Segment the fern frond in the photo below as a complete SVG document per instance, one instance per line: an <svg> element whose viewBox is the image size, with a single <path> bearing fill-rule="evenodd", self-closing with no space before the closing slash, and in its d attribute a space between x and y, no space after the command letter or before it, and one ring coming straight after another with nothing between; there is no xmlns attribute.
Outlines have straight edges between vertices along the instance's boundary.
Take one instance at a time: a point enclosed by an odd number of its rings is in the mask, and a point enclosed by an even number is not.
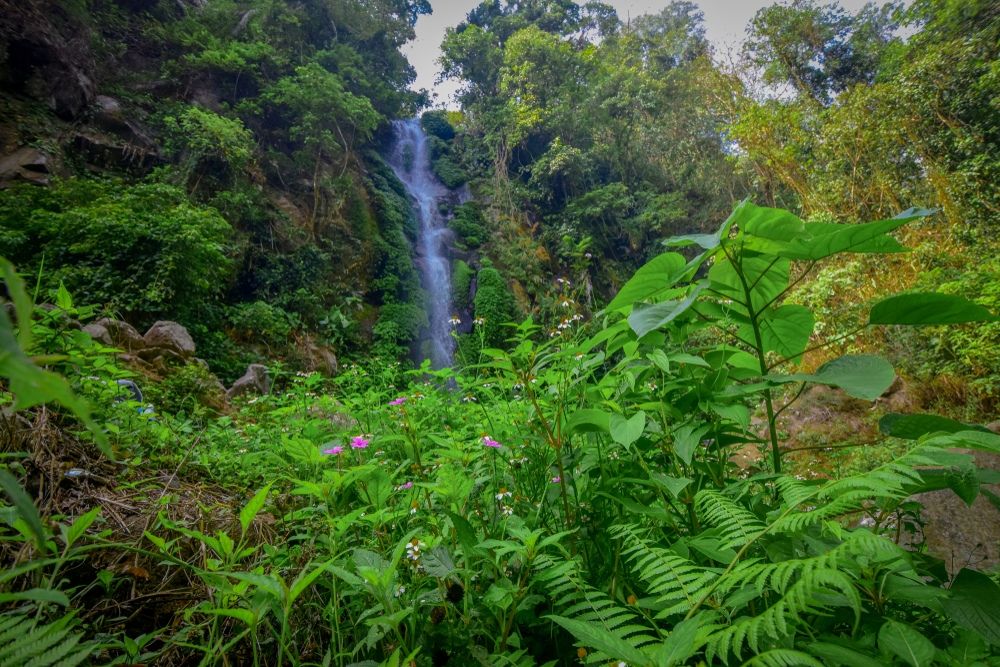
<svg viewBox="0 0 1000 667"><path fill-rule="evenodd" d="M743 667L824 667L822 663L806 653L789 649L774 649L758 655L743 663Z"/></svg>
<svg viewBox="0 0 1000 667"><path fill-rule="evenodd" d="M554 560L550 555L542 555L536 561L536 581L548 591L554 609L562 615L584 623L593 624L606 632L638 649L657 642L658 638L648 624L637 614L619 603L606 594L587 584L579 563L574 560ZM596 651L588 656L588 662L601 662L612 658Z"/></svg>
<svg viewBox="0 0 1000 667"><path fill-rule="evenodd" d="M8 615L0 618L0 639L5 639L6 643L0 643L0 667L50 667L58 665L68 667L79 664L88 658L93 652L95 647L92 642L81 643L83 635L75 631L76 619L70 614L52 622L44 623L22 615Z"/></svg>
<svg viewBox="0 0 1000 667"><path fill-rule="evenodd" d="M622 556L635 572L639 579L647 584L647 594L653 598L657 613L656 618L663 618L677 614L686 614L700 597L700 593L712 583L718 575L710 569L697 565L667 549L651 545L646 537L633 525L612 526L610 532L613 538L622 542L623 546Z"/></svg>
<svg viewBox="0 0 1000 667"><path fill-rule="evenodd" d="M712 634L708 641L707 657L710 662L716 656L726 660L730 654L741 660L744 644L755 653L760 653L769 641L778 641L791 634L797 625L809 615L820 613L838 605L834 601L843 598L856 614L860 614L861 600L852 580L844 573L835 569L820 569L801 577L788 588L780 599L758 615L741 617L732 624Z"/></svg>
<svg viewBox="0 0 1000 667"><path fill-rule="evenodd" d="M728 547L737 550L759 537L765 531L765 525L753 514L729 498L718 492L711 490L703 489L696 494L695 501L696 506L704 521L721 529Z"/></svg>

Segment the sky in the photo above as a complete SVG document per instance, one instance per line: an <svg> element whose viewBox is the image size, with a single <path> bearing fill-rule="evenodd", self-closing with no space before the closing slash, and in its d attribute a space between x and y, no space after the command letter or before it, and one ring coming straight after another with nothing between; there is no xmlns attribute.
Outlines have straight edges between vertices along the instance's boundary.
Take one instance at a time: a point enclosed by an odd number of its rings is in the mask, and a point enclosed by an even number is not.
<svg viewBox="0 0 1000 667"><path fill-rule="evenodd" d="M414 89L426 88L438 94L438 105L455 106L451 99L458 85L454 80L435 85L439 72L436 61L440 54L439 48L447 27L454 26L463 21L468 11L479 4L479 0L431 0L433 14L419 17L416 27L416 39L404 46L403 51L417 71L417 79L413 85ZM746 26L757 10L762 7L774 4L774 0L702 0L698 3L704 13L707 37L720 53L738 46L742 40ZM668 4L670 0L603 0L614 6L623 21L645 14L658 12ZM865 4L866 0L841 0L839 4L847 10L855 12Z"/></svg>

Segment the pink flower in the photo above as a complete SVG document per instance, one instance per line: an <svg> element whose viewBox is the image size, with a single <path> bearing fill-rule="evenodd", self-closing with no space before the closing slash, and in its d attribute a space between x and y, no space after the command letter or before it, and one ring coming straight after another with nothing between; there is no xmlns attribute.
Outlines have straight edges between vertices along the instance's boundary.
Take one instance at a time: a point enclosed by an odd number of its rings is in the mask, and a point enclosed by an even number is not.
<svg viewBox="0 0 1000 667"><path fill-rule="evenodd" d="M391 406L397 406L402 405L406 402L406 398L405 396L401 396L389 402L390 407Z"/></svg>
<svg viewBox="0 0 1000 667"><path fill-rule="evenodd" d="M412 481L408 481L398 486L397 485L396 490L408 490L412 488L413 487L413 483Z"/></svg>
<svg viewBox="0 0 1000 667"><path fill-rule="evenodd" d="M322 449L322 453L326 455L332 455L336 456L341 454L343 450L343 446L337 445L323 450Z"/></svg>
<svg viewBox="0 0 1000 667"><path fill-rule="evenodd" d="M551 483L555 484L559 484L561 481L561 477L559 476L555 476L551 478Z"/></svg>
<svg viewBox="0 0 1000 667"><path fill-rule="evenodd" d="M482 441L484 446L492 448L500 448L501 444L493 439L489 435L483 436Z"/></svg>
<svg viewBox="0 0 1000 667"><path fill-rule="evenodd" d="M357 436L352 439L351 444L352 449L365 449L369 444L369 440L361 436Z"/></svg>

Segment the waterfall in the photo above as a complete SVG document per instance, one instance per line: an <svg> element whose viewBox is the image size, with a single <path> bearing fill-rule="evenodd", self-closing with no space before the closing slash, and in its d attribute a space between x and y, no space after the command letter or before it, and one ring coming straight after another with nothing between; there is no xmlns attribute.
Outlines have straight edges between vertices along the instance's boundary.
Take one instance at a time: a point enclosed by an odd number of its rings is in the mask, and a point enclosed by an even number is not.
<svg viewBox="0 0 1000 667"><path fill-rule="evenodd" d="M450 321L452 314L450 263L448 255L449 229L438 205L452 197L450 191L433 175L427 137L418 118L394 122L395 143L390 160L390 166L406 187L411 197L419 225L419 236L416 249L417 263L427 295L427 312L429 320L429 329L422 343L428 343L432 368L450 367L453 362L454 342Z"/></svg>

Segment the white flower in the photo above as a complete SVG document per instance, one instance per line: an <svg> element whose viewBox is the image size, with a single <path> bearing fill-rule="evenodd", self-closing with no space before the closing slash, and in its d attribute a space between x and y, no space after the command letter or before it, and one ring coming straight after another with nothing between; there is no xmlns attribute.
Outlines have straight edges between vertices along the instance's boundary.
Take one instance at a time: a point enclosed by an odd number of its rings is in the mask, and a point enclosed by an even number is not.
<svg viewBox="0 0 1000 667"><path fill-rule="evenodd" d="M461 324L461 320L457 315L453 315L448 321L451 326L457 326Z"/></svg>

